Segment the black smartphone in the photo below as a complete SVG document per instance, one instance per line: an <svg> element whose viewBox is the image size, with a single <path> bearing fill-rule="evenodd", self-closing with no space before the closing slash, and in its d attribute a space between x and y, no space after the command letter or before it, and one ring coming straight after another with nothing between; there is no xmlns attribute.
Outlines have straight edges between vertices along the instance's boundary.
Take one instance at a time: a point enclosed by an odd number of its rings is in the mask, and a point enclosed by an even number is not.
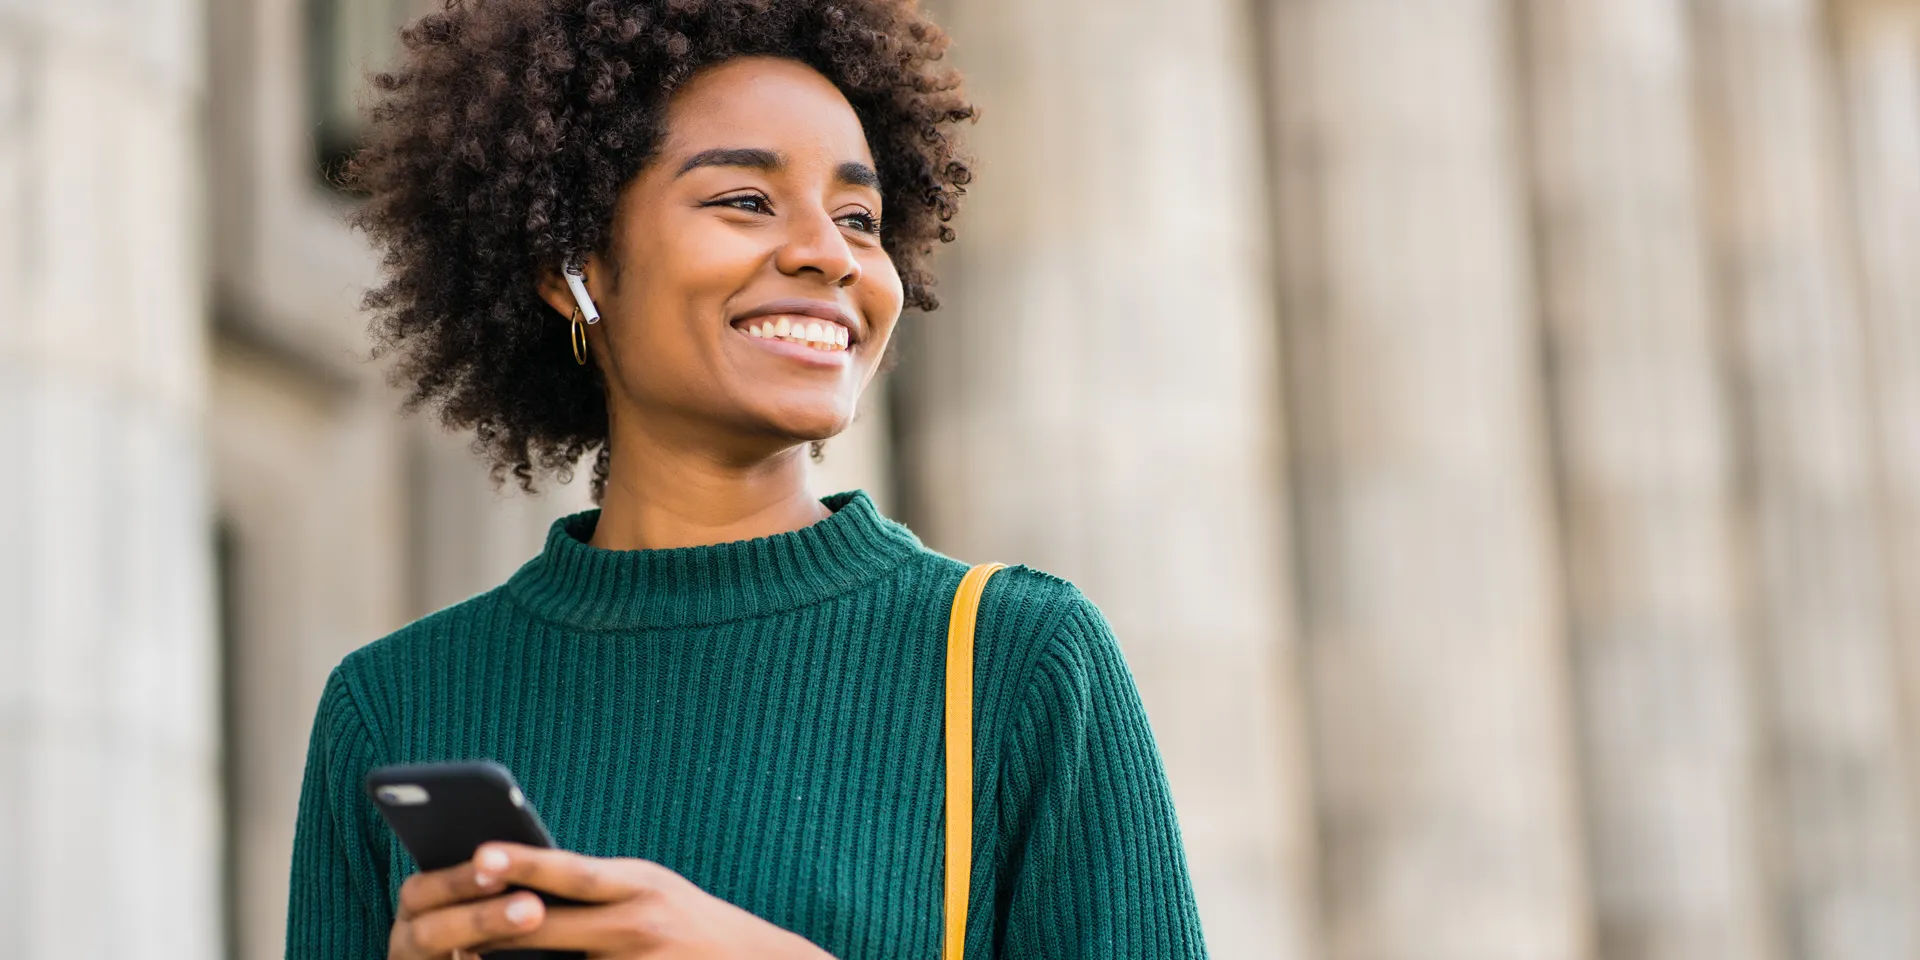
<svg viewBox="0 0 1920 960"><path fill-rule="evenodd" d="M365 790L389 826L423 871L443 869L470 860L480 844L490 841L505 841L540 847L554 847L553 839L511 774L503 765L490 761L466 761L378 767L365 776ZM485 954L491 960L576 960L583 955L573 951L507 950ZM549 905L570 905L576 901L534 890Z"/></svg>

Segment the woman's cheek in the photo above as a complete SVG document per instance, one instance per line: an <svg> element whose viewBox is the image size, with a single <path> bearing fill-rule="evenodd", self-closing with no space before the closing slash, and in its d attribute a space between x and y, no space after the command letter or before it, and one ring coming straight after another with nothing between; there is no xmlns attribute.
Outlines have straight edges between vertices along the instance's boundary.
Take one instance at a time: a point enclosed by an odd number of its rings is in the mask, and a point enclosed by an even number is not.
<svg viewBox="0 0 1920 960"><path fill-rule="evenodd" d="M879 282L868 303L864 304L866 317L892 318L883 325L888 332L897 322L904 306L904 287L890 259L884 261L884 272L875 277Z"/></svg>

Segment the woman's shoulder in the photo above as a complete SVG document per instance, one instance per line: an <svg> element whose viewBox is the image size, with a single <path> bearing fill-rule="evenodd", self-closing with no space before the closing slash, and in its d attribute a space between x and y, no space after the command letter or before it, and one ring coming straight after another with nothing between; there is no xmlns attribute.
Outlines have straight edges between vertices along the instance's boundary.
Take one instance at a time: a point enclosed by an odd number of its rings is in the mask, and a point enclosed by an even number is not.
<svg viewBox="0 0 1920 960"><path fill-rule="evenodd" d="M1025 563L1005 563L989 580L981 600L979 630L983 636L999 631L1012 631L1028 634L1049 632L1047 628L1074 616L1100 617L1099 608L1075 582L1062 575ZM962 577L975 565L922 547L923 570L931 571L931 578L948 597L952 597Z"/></svg>
<svg viewBox="0 0 1920 960"><path fill-rule="evenodd" d="M1063 576L1025 564L1014 564L997 571L990 580L982 599L982 612L991 609L1003 616L1028 617L1043 622L1056 623L1075 614L1098 613L1097 607L1075 583Z"/></svg>
<svg viewBox="0 0 1920 960"><path fill-rule="evenodd" d="M1119 647L1107 620L1095 602L1069 578L1025 563L1006 565L990 578L981 599L975 631L976 658L982 663L981 681L1003 687L1000 694L1018 699L1036 680L1036 674L1064 669L1081 670L1095 663L1120 661ZM941 555L935 562L943 597L950 601L970 564Z"/></svg>
<svg viewBox="0 0 1920 960"><path fill-rule="evenodd" d="M1091 658L1119 658L1119 647L1110 624L1098 605L1071 580L1044 570L1021 565L1007 568L994 575L982 604L983 621L991 604L1000 620L1027 637L1034 661L1050 660L1084 664Z"/></svg>
<svg viewBox="0 0 1920 960"><path fill-rule="evenodd" d="M1035 633L1076 609L1094 609L1092 603L1075 583L1060 575L1023 563L1005 563L991 576L982 595L977 631L982 636L992 636L1000 632ZM922 547L922 576L929 580L949 599L954 596L962 578L975 565Z"/></svg>
<svg viewBox="0 0 1920 960"><path fill-rule="evenodd" d="M502 585L424 615L347 653L334 669L335 676L348 683L379 682L399 672L434 669L445 660L456 644L482 642L494 629L502 610L506 588Z"/></svg>

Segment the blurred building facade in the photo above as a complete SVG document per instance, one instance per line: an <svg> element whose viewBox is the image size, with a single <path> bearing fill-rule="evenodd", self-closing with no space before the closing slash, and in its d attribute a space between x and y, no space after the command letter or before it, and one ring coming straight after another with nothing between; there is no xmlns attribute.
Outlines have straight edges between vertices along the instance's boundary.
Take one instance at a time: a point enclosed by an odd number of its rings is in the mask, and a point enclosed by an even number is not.
<svg viewBox="0 0 1920 960"><path fill-rule="evenodd" d="M903 328L900 365L848 435L830 444L820 490L863 486L935 547L968 560L1027 562L1070 577L1103 607L1125 646L1169 766L1214 956L1266 960L1913 960L1920 941L1920 0L1179 0L947 0L936 4L985 116L969 133L980 162L958 243L941 255L943 309ZM21 958L278 956L295 799L315 697L338 657L410 619L497 583L534 551L550 519L585 503L577 484L532 498L491 488L460 439L397 414L356 308L375 266L321 172L351 144L358 72L385 55L412 0L20 0L0 6L0 280L15 296L0 326L0 612L0 954Z"/></svg>

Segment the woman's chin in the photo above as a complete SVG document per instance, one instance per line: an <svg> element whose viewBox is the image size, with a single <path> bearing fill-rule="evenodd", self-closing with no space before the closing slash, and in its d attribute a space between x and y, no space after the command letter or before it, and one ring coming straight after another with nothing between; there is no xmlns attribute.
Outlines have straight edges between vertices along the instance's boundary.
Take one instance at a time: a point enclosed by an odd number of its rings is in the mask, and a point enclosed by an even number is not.
<svg viewBox="0 0 1920 960"><path fill-rule="evenodd" d="M812 442L828 440L842 433L851 422L851 416L841 417L836 415L805 419L787 418L765 424L765 434L779 439L779 448L786 449Z"/></svg>
<svg viewBox="0 0 1920 960"><path fill-rule="evenodd" d="M758 421L768 432L793 438L797 441L829 438L845 430L852 421L857 408L858 396L844 397L840 391L808 391L794 390L757 397L741 411L750 419Z"/></svg>

